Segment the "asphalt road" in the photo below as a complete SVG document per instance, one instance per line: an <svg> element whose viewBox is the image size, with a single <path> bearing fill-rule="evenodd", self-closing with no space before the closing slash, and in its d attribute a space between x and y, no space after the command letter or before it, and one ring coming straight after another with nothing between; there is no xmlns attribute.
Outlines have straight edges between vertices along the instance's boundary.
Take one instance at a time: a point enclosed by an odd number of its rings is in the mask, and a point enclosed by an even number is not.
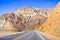
<svg viewBox="0 0 60 40"><path fill-rule="evenodd" d="M7 36L1 37L0 36L0 40L48 40L48 38L40 33L33 31L25 31L27 32L16 34Z"/></svg>
<svg viewBox="0 0 60 40"><path fill-rule="evenodd" d="M1 37L0 36L0 40L12 40L19 36L21 36L29 32L25 31L24 32L16 33L18 34L9 35Z"/></svg>

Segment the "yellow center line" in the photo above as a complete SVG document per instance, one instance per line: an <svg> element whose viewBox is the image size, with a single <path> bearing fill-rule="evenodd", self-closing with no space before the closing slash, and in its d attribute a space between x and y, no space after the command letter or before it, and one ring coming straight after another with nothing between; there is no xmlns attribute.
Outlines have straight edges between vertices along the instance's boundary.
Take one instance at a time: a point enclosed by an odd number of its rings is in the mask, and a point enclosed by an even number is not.
<svg viewBox="0 0 60 40"><path fill-rule="evenodd" d="M17 40L29 34L30 32L23 35L13 39L13 40Z"/></svg>

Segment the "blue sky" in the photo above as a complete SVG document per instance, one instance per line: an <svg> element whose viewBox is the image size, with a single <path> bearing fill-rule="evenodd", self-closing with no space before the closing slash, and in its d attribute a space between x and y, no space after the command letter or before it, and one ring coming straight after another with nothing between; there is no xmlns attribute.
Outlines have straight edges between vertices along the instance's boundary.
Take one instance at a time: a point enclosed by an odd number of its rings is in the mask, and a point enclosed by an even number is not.
<svg viewBox="0 0 60 40"><path fill-rule="evenodd" d="M0 0L0 15L1 15L7 12L13 12L21 8L26 6L39 8L54 8L60 0Z"/></svg>

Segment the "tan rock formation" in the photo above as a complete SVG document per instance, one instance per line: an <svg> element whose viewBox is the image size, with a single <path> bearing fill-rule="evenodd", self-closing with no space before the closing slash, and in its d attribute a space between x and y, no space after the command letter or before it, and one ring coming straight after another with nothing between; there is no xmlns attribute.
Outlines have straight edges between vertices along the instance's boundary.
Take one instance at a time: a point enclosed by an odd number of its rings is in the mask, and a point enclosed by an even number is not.
<svg viewBox="0 0 60 40"><path fill-rule="evenodd" d="M16 29L11 22L5 22L3 29L5 31L16 31Z"/></svg>
<svg viewBox="0 0 60 40"><path fill-rule="evenodd" d="M29 14L27 13L32 13L34 9L29 7L26 7L22 8L16 11L17 14L17 12L20 13L24 13Z"/></svg>
<svg viewBox="0 0 60 40"><path fill-rule="evenodd" d="M48 33L55 36L60 37L60 1L58 4L54 9L51 14L45 22L40 26L39 30L43 31L44 32Z"/></svg>
<svg viewBox="0 0 60 40"><path fill-rule="evenodd" d="M20 30L21 31L26 29L26 27L20 22L22 21L17 20L15 21L13 22L15 23L12 23L18 32Z"/></svg>

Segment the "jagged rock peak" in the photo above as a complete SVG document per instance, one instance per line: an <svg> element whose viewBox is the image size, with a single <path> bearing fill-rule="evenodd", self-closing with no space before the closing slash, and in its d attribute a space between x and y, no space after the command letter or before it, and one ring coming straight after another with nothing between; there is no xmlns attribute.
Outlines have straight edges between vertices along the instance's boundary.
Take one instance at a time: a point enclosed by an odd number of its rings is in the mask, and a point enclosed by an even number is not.
<svg viewBox="0 0 60 40"><path fill-rule="evenodd" d="M29 13L32 13L34 9L34 8L26 6L27 7L24 7L16 11L16 13L27 13L25 14Z"/></svg>

